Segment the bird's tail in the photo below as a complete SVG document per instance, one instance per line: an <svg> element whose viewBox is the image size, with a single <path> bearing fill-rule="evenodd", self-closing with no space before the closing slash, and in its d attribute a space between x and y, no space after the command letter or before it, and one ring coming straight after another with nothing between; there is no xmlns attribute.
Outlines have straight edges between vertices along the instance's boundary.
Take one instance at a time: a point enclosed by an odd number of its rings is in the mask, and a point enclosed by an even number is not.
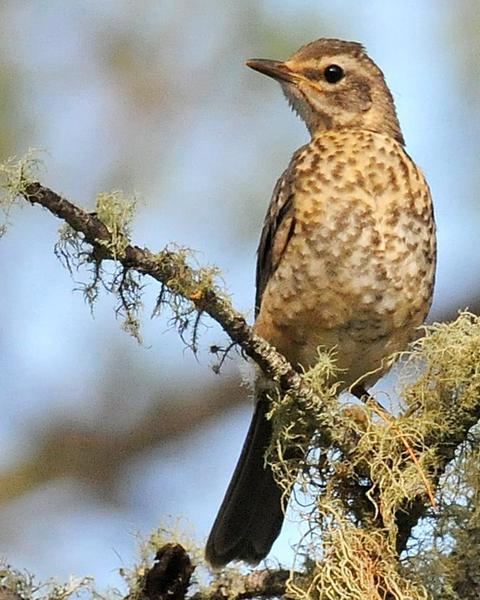
<svg viewBox="0 0 480 600"><path fill-rule="evenodd" d="M272 435L272 426L270 421L266 419L267 401L261 398L257 403L247 436L238 463L211 531L206 547L206 558L213 567L220 567L233 560L242 560L255 565L268 554L273 543L280 533L284 517L282 505L282 490L275 481L270 466L265 463L265 453Z"/></svg>

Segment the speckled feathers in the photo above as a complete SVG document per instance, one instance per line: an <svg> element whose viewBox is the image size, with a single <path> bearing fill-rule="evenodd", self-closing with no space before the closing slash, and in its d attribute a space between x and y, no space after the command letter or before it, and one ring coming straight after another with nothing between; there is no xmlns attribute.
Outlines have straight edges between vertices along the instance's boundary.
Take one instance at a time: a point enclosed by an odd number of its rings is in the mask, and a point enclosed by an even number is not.
<svg viewBox="0 0 480 600"><path fill-rule="evenodd" d="M285 212L282 208L288 203L289 207L285 222L276 222L276 234L269 249L260 246L258 284L261 294L255 330L270 341L295 364L311 366L319 346L335 347L345 383L350 385L364 374L380 367L383 358L394 352L404 349L425 317L430 305L435 270L435 240L432 208L429 190L424 177L396 140L374 132L358 130L325 131L296 152L277 189L269 215ZM265 255L270 252L272 265L266 265ZM369 383L381 376L381 369L374 377L370 376ZM263 269L269 272L268 281L263 279ZM272 228L268 216L264 228Z"/></svg>
<svg viewBox="0 0 480 600"><path fill-rule="evenodd" d="M318 348L335 349L341 385L344 389L358 381L368 387L384 373L383 360L393 353L404 350L425 318L431 304L435 267L435 229L430 191L422 174L405 151L393 100L382 73L360 44L323 38L304 46L285 62L252 58L248 66L280 82L287 99L309 128L312 140L296 152L277 183L265 220L258 250L255 330L274 345L298 369L310 367L316 361ZM207 543L206 557L213 566L221 566L234 559L255 563L267 555L282 526L285 496L264 458L272 432L272 424L265 416L269 409L265 383L259 373L256 390L256 408L242 453Z"/></svg>

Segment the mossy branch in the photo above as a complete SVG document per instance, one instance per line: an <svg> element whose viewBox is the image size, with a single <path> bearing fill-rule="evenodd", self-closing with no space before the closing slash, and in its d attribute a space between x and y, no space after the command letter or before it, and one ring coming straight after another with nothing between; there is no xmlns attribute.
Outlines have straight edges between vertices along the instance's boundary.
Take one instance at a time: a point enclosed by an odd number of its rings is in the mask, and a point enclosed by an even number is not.
<svg viewBox="0 0 480 600"><path fill-rule="evenodd" d="M25 183L20 195L30 203L40 205L65 222L75 231L83 235L85 241L94 248L102 260L109 259L118 261L127 270L133 269L158 281L172 292L191 302L199 313L206 313L221 326L231 339L241 347L242 351L256 363L270 379L278 383L282 390L308 395L309 391L299 375L282 355L263 339L255 334L242 315L233 308L229 300L216 289L210 278L200 271L194 269L187 264L185 254L167 249L158 253L125 242L123 238L121 244L115 239L115 235L96 213L89 213L37 182Z"/></svg>
<svg viewBox="0 0 480 600"><path fill-rule="evenodd" d="M23 170L16 171L17 180L6 177L9 193L45 208L69 225L57 252L70 268L71 248L78 263L93 265L94 283L84 291L91 302L96 298L96 283L102 280L102 263L109 259L121 265L121 271L113 278L129 328L136 332L135 312L141 286L134 273L152 278L162 284L157 306L164 304L164 293L168 294L180 320L192 314L208 314L278 387L279 393L271 392L272 410L275 434L269 457L276 474L288 491L298 474L305 488L315 492L317 499L308 518L312 518L312 537L320 551L318 557L312 558L308 573L285 582L286 593L297 599L306 597L361 599L382 589L381 599L427 598L425 587L415 582L411 571L404 579L399 556L411 537L413 527L429 508L425 485L425 473L434 490L480 417L480 323L477 317L464 313L454 324L433 326L406 357L406 364L416 370L416 380L402 390L406 406L392 427L369 408L353 410L338 403L336 386L327 383L336 366L331 356L323 352L317 365L306 373L299 373L269 344L256 334L216 284L216 270L191 267L186 250L166 248L158 254L132 244L129 235L129 225L133 212L133 204L118 203L117 195L101 195L97 200L97 213L88 213L38 182L25 179ZM305 451L313 447L304 460L293 459L287 449L293 445ZM189 565L180 561L186 570L178 589L183 590L189 575ZM341 578L349 572L348 590ZM309 551L300 545L300 550L309 557ZM412 450L418 459L415 464L411 459Z"/></svg>

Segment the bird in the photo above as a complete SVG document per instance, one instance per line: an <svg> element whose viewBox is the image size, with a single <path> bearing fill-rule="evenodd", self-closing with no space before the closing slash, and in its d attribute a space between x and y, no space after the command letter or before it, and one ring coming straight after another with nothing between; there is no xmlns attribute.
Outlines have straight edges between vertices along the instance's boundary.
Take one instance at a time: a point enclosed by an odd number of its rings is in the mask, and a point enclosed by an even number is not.
<svg viewBox="0 0 480 600"><path fill-rule="evenodd" d="M274 346L299 371L314 366L320 348L335 350L340 388L360 396L385 373L384 359L406 348L427 316L432 300L436 263L436 234L431 195L425 177L407 153L392 96L382 72L359 42L322 38L304 45L286 61L251 59L246 66L277 81L292 108L306 124L311 140L297 150L276 184L263 226L257 253L255 316L254 331ZM255 383L255 410L240 457L208 539L205 552L208 563L217 569L236 559L254 565L267 556L283 525L285 505L282 493L264 456L272 435L272 422L265 417L270 407L264 377L258 376Z"/></svg>

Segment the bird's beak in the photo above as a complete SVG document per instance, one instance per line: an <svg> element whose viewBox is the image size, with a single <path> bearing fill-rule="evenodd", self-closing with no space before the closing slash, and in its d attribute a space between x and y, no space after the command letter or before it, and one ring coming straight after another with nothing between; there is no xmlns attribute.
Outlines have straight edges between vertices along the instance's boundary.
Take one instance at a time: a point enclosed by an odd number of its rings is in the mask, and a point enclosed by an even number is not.
<svg viewBox="0 0 480 600"><path fill-rule="evenodd" d="M273 60L263 59L251 59L246 62L247 66L280 82L296 83L299 79L294 72L282 62Z"/></svg>

